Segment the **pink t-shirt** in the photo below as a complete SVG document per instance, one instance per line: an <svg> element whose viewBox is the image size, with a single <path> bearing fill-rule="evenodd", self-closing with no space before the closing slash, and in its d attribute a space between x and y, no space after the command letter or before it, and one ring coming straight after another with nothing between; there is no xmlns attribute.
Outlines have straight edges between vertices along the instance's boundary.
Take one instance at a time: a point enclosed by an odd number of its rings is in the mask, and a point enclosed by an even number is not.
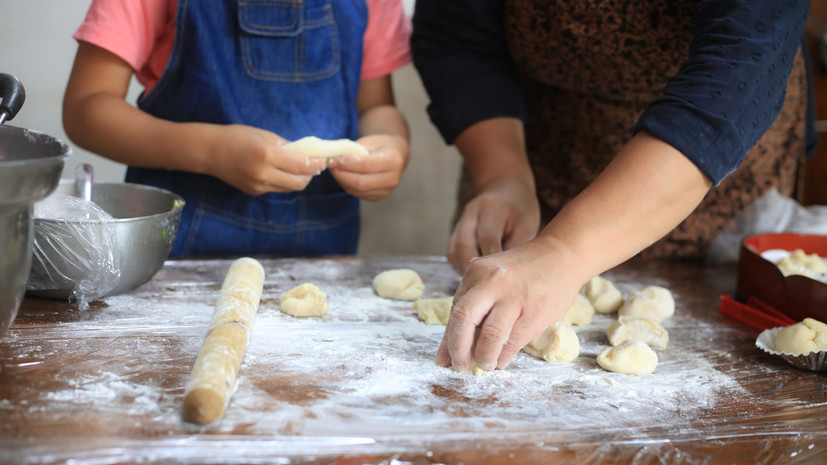
<svg viewBox="0 0 827 465"><path fill-rule="evenodd" d="M120 0L93 0L84 21L73 36L77 40L87 42L102 48L116 55L128 63L136 72L136 79L149 91L158 81L165 67L173 45L177 0ZM409 43L411 29L410 22L405 14L400 0L367 0L369 16L365 35L361 79L366 80L384 76L411 62Z"/></svg>

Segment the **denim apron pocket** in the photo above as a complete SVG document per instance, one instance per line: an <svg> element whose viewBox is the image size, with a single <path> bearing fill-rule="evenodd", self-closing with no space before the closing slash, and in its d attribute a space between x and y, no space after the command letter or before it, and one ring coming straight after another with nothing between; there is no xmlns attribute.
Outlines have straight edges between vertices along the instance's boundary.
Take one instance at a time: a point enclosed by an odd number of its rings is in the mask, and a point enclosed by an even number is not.
<svg viewBox="0 0 827 465"><path fill-rule="evenodd" d="M250 76L262 80L293 82L305 82L329 78L337 74L340 67L340 44L333 9L329 3L310 6L301 0L239 0L238 19L241 32L239 37L245 71Z"/></svg>

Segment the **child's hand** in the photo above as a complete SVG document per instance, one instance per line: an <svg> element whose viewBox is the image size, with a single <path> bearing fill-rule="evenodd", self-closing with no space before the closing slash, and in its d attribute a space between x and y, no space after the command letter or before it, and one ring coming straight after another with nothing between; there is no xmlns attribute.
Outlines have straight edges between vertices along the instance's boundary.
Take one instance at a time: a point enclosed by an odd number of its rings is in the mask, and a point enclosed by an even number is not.
<svg viewBox="0 0 827 465"><path fill-rule="evenodd" d="M351 156L343 156L329 160L329 168L332 174L338 181L345 191L361 199L369 201L376 201L385 197L398 185L409 159L409 146L406 140L401 137L385 135L373 135L359 138L357 142L369 150L370 155L361 157Z"/></svg>
<svg viewBox="0 0 827 465"><path fill-rule="evenodd" d="M213 126L214 149L209 156L207 172L244 192L253 195L259 195L270 192L302 191L309 183L314 175L325 169L325 161L320 159L312 159L282 148L288 141L270 131L243 125Z"/></svg>

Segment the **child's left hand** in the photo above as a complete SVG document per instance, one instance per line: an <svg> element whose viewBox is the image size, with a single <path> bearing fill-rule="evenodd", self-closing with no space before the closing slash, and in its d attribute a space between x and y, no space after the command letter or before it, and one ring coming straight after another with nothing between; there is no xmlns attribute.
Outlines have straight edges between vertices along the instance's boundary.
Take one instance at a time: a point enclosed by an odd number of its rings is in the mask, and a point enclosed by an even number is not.
<svg viewBox="0 0 827 465"><path fill-rule="evenodd" d="M386 135L371 135L360 138L356 141L368 149L369 155L360 157L348 155L329 160L329 170L345 191L361 199L369 201L377 201L385 197L398 185L409 159L409 146L406 140L401 137Z"/></svg>

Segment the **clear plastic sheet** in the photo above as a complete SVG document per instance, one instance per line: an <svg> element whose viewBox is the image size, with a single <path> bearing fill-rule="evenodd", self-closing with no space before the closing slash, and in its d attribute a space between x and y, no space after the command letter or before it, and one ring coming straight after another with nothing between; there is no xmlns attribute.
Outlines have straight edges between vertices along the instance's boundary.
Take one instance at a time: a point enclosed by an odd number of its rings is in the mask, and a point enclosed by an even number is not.
<svg viewBox="0 0 827 465"><path fill-rule="evenodd" d="M801 205L793 199L780 195L776 189L771 189L735 218L718 236L710 247L707 258L710 263L714 264L737 263L741 242L750 235L765 233L778 233L785 232L794 233L827 235L827 206L817 205L805 207Z"/></svg>
<svg viewBox="0 0 827 465"><path fill-rule="evenodd" d="M827 392L822 374L799 370L755 347L757 332L716 312L719 295L733 291L734 269L664 262L630 262L606 274L624 293L654 283L671 289L676 299L677 314L663 323L671 337L654 375L636 376L605 372L595 362L596 353L608 344L604 332L613 317L598 314L590 325L577 329L582 354L571 364L552 364L520 353L509 368L479 377L434 366L433 357L444 327L419 322L411 303L378 298L371 290L371 280L378 272L394 268L413 268L424 278L426 299L451 295L460 280L443 258L428 257L261 260L266 272L264 292L239 377L239 385L221 421L203 427L182 419L183 390L208 325L221 283L232 260L169 261L150 283L130 293L104 298L82 313L66 303L28 298L0 350L0 464L67 463L82 465L133 463L220 464L514 464L543 463L589 465L632 464L823 464L827 458ZM282 293L302 282L313 282L328 294L329 312L325 317L300 319L280 313L278 301Z"/></svg>
<svg viewBox="0 0 827 465"><path fill-rule="evenodd" d="M78 197L55 194L34 205L33 263L27 289L31 291L45 291L70 290L80 309L87 309L90 302L102 297L118 285L121 273L121 257L114 218L93 202Z"/></svg>

